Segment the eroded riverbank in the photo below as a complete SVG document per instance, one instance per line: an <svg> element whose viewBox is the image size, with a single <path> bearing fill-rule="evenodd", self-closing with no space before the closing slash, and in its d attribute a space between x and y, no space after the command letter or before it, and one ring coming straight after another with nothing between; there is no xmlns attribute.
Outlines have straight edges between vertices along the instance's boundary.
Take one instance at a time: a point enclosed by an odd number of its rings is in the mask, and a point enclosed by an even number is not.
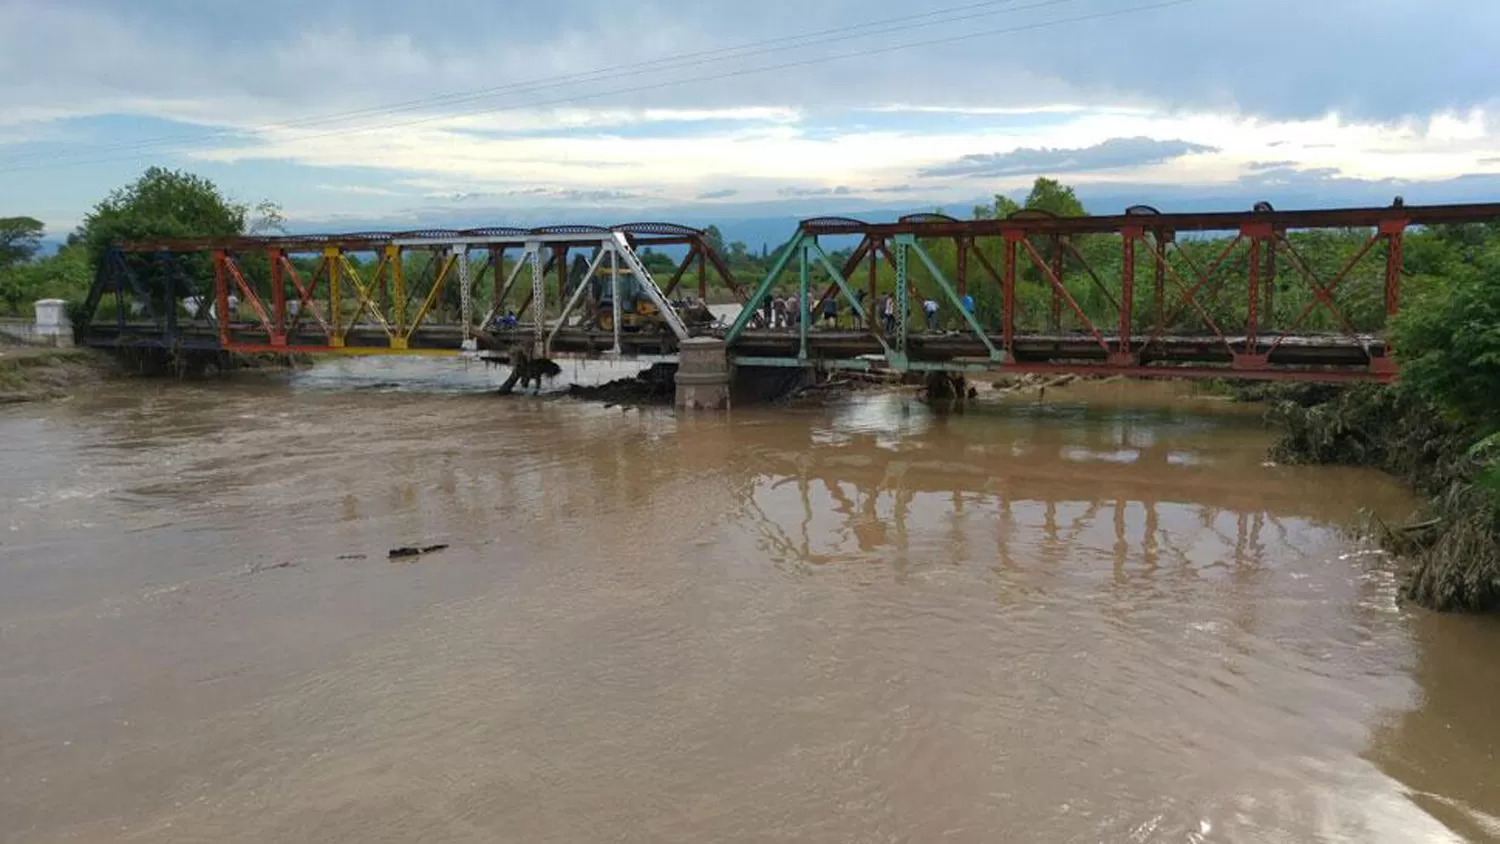
<svg viewBox="0 0 1500 844"><path fill-rule="evenodd" d="M739 409L725 418L488 394L503 372L362 360L230 384L130 381L61 403L0 409L6 543L0 549L0 835L6 841L648 840L994 840L997 829L1018 840L1483 840L1500 814L1499 733L1482 705L1499 680L1496 626L1402 609L1394 561L1347 537L1364 510L1403 515L1417 502L1373 470L1265 465L1269 437L1256 409L1106 385L1096 394L984 397L961 415L937 415L908 395L858 396L830 408ZM387 560L389 547L446 543L449 548L415 561ZM602 384L619 371L563 375Z"/></svg>
<svg viewBox="0 0 1500 844"><path fill-rule="evenodd" d="M103 381L119 374L119 369L108 356L90 350L0 346L0 405L62 398L88 390Z"/></svg>

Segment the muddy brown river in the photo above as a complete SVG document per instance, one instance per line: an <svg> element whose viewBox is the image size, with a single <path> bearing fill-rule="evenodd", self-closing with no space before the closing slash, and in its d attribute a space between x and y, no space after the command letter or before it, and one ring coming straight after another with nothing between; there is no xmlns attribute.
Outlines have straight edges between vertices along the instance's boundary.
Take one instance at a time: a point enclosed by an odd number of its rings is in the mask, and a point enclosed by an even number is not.
<svg viewBox="0 0 1500 844"><path fill-rule="evenodd" d="M1267 434L1254 410L1131 383L1035 400L988 398L963 415L938 415L904 395L868 395L820 409L738 409L728 418L484 394L500 375L454 363L352 361L297 375L208 383L124 382L69 400L0 411L0 842L1128 842L1483 841L1500 839L1500 622L1415 612L1396 603L1398 565L1349 535L1365 509L1402 520L1416 503L1391 481L1366 470L1266 466ZM391 547L445 543L448 549L414 559L388 560Z"/></svg>

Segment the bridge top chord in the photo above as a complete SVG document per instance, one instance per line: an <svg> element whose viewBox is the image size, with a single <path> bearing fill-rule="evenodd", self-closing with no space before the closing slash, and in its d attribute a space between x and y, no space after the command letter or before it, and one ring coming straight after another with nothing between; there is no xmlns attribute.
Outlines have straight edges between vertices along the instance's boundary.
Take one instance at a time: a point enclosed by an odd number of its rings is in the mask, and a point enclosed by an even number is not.
<svg viewBox="0 0 1500 844"><path fill-rule="evenodd" d="M688 244L704 238L703 230L675 223L646 221L606 226L571 224L536 227L493 226L463 229L425 229L398 231L374 231L204 238L174 238L146 239L118 244L117 248L125 252L208 252L220 250L234 252L269 249L276 249L286 252L311 252L334 248L350 251L368 251L388 245L414 246L474 245L507 248L538 242L562 245L591 243L618 232L637 240L644 245Z"/></svg>
<svg viewBox="0 0 1500 844"><path fill-rule="evenodd" d="M869 222L845 217L821 217L806 219L799 226L805 235L863 235L886 236L901 234L962 237L1047 234L1105 234L1135 228L1156 232L1232 232L1257 224L1279 231L1312 228L1378 227L1390 224L1411 225L1456 224L1500 221L1500 203L1424 206L1408 206L1398 201L1386 207L1276 211L1267 202L1250 211L1163 213L1150 206L1137 205L1118 215L1062 217L1025 209L1003 219L959 220L943 214L930 213L907 215L892 223Z"/></svg>

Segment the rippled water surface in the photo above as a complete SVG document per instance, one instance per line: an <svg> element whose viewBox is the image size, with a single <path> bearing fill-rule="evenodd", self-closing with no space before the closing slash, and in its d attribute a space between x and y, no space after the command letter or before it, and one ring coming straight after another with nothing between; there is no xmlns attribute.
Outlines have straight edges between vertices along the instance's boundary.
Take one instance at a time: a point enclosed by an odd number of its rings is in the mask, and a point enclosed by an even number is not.
<svg viewBox="0 0 1500 844"><path fill-rule="evenodd" d="M290 377L203 383L126 382L71 401L0 410L0 842L741 841L1479 841L1500 839L1500 723L1491 707L1500 684L1500 627L1489 620L1435 617L1397 607L1397 564L1345 537L1363 508L1405 519L1415 505L1397 486L1370 471L1265 466L1267 435L1254 412L1129 384L1037 402L988 400L963 415L937 416L907 396L868 396L828 409L739 409L725 418L484 393L503 373L439 362L353 361ZM387 560L390 547L442 543L449 548L414 560ZM566 380L598 380L620 372L569 369Z"/></svg>

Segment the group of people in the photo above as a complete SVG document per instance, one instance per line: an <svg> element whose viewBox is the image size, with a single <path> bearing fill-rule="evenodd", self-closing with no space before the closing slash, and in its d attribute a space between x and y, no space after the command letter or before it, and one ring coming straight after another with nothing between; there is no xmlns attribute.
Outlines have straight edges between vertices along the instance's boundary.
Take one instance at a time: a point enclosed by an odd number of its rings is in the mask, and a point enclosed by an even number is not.
<svg viewBox="0 0 1500 844"><path fill-rule="evenodd" d="M828 296L817 303L803 303L799 294L782 295L778 294L768 297L764 306L766 324L772 328L796 328L803 317L812 318L811 324L831 328L839 327L841 314L837 295ZM897 323L897 297L888 291L877 296L874 305L874 315L878 318L885 333L894 333ZM928 297L920 302L926 330L941 331L940 306L936 299ZM971 315L974 311L974 299L966 294L961 300L963 309ZM866 310L866 291L860 290L854 294L861 310ZM814 309L818 310L816 317L810 312ZM852 322L857 326L857 319Z"/></svg>

